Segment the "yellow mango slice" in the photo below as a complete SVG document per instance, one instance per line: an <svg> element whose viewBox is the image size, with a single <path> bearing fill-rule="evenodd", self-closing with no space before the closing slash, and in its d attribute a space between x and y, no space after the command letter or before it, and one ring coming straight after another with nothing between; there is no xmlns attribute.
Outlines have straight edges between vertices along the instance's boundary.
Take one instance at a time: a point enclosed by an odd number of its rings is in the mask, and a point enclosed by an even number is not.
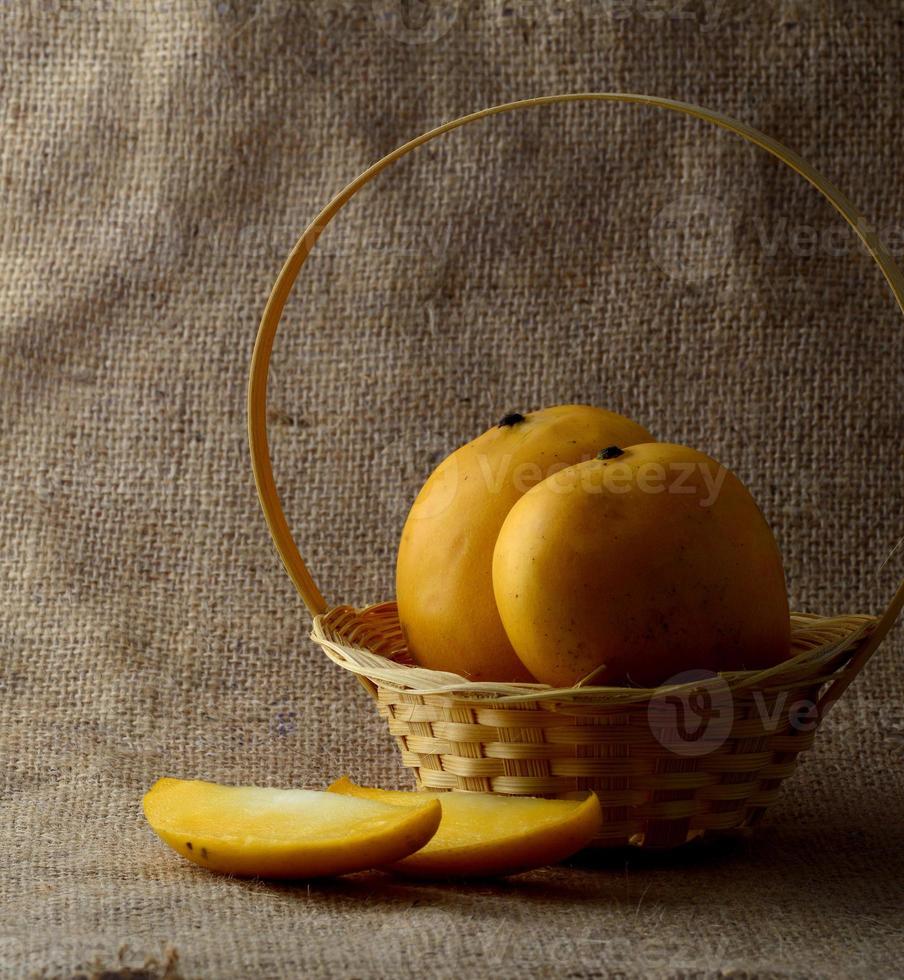
<svg viewBox="0 0 904 980"><path fill-rule="evenodd" d="M587 846L601 829L601 810L598 798L592 793L579 800L555 800L460 792L409 792L360 787L344 776L329 787L331 793L403 807L422 807L425 800L439 801L442 807L442 820L436 833L422 849L392 864L390 869L406 875L424 877L479 877L504 876L559 862Z"/></svg>
<svg viewBox="0 0 904 980"><path fill-rule="evenodd" d="M159 779L143 798L144 812L149 824L161 839L182 856L210 870L242 876L291 879L340 875L393 863L424 846L440 824L441 808L438 801L427 798L408 810L374 799L355 799L324 792L245 786L228 786L202 781L167 778Z"/></svg>

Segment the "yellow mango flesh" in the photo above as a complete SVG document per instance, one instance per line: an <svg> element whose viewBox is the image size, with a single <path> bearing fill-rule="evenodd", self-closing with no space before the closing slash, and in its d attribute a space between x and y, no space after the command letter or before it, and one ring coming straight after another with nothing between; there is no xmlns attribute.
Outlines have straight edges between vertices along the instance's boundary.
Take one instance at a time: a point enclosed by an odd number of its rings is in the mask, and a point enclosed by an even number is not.
<svg viewBox="0 0 904 980"><path fill-rule="evenodd" d="M392 870L405 875L421 877L485 877L510 875L562 861L587 846L601 830L601 809L597 797L591 793L581 800L553 800L459 792L410 792L361 787L344 777L329 787L330 792L407 807L421 806L424 799L438 800L442 807L442 820L434 837L419 851L391 865Z"/></svg>
<svg viewBox="0 0 904 980"><path fill-rule="evenodd" d="M781 557L769 527L746 488L729 471L698 451L674 444L651 443L629 447L617 458L581 463L534 487L512 508L498 537L493 560L494 595L507 633L520 658L540 682L567 687L592 674L592 684L656 686L682 671L699 669L713 671L765 668L779 663L790 654L790 619Z"/></svg>
<svg viewBox="0 0 904 980"><path fill-rule="evenodd" d="M400 859L423 846L435 832L442 816L439 802L424 799L420 805L406 811L377 800L341 798L332 793L247 786L226 786L202 781L165 778L157 781L144 797L144 813L154 832L179 854L209 870L243 876L290 879L340 875L384 865Z"/></svg>
<svg viewBox="0 0 904 980"><path fill-rule="evenodd" d="M471 680L528 681L533 679L514 650L500 619L493 593L492 562L496 539L508 512L524 493L551 473L593 456L607 446L632 444L653 439L645 429L621 415L590 406L564 405L529 413L520 421L495 426L447 457L430 476L415 500L403 530L397 561L396 584L399 615L411 655L420 666L458 673Z"/></svg>

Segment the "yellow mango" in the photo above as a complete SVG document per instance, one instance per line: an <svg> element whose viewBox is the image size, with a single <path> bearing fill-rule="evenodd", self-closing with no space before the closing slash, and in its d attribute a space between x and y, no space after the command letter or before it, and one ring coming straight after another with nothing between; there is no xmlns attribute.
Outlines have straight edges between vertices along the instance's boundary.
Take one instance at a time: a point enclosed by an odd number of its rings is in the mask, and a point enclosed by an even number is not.
<svg viewBox="0 0 904 980"><path fill-rule="evenodd" d="M430 476L413 504L402 533L397 563L396 584L399 615L412 658L421 666L458 673L472 680L531 681L531 676L512 648L497 611L492 582L492 558L497 536L511 507L532 487L556 471L593 456L606 445L648 442L652 437L644 428L620 415L587 405L562 405L522 415L515 413L447 457Z"/></svg>
<svg viewBox="0 0 904 980"><path fill-rule="evenodd" d="M384 865L398 860L422 847L438 828L442 812L438 802L429 798L406 810L378 800L340 798L332 793L247 786L227 786L203 781L162 778L144 795L144 814L155 833L177 853L209 870L243 876L292 879L340 875Z"/></svg>
<svg viewBox="0 0 904 980"><path fill-rule="evenodd" d="M505 876L556 863L565 859L587 846L601 830L601 810L598 798L592 793L576 800L555 800L466 792L392 791L358 786L344 776L329 787L330 792L405 807L421 807L424 799L438 800L443 812L438 831L422 849L392 864L391 870L408 876L427 877L482 877Z"/></svg>
<svg viewBox="0 0 904 980"><path fill-rule="evenodd" d="M771 667L790 655L790 621L782 561L772 533L748 491L732 473L701 452L675 444L647 443L622 450L613 445L597 459L577 464L536 485L511 508L495 544L493 564L494 594L505 630L518 655L538 681L566 687L590 676L593 684L656 686L680 672L698 669L716 672Z"/></svg>

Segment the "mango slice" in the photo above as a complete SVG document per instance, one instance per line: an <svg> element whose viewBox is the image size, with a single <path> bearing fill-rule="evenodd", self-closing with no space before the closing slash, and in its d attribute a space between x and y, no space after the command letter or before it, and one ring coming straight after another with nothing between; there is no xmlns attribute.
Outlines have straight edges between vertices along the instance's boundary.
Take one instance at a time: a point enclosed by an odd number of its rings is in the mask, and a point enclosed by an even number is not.
<svg viewBox="0 0 904 980"><path fill-rule="evenodd" d="M407 810L380 800L343 797L333 793L245 786L228 786L202 781L165 778L158 780L143 798L144 812L149 824L161 839L182 856L210 870L242 876L291 879L340 875L393 863L422 847L436 832L442 813L439 801L425 798Z"/></svg>
<svg viewBox="0 0 904 980"><path fill-rule="evenodd" d="M436 833L422 849L391 864L391 870L406 875L420 877L478 877L505 876L559 862L587 846L601 829L601 809L598 799L592 792L580 800L555 800L460 792L392 791L358 786L344 776L329 787L330 793L409 808L421 808L426 800L438 801L442 807L442 820Z"/></svg>

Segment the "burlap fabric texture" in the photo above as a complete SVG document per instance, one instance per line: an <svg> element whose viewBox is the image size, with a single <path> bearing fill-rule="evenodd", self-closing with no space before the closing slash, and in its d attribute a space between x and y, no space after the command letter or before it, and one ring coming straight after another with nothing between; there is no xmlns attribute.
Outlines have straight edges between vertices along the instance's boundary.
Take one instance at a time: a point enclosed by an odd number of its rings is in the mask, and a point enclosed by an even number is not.
<svg viewBox="0 0 904 980"><path fill-rule="evenodd" d="M244 380L257 320L278 267L306 222L338 187L399 142L461 112L523 96L579 89L653 92L719 108L779 137L835 179L900 247L904 12L900 3L483 3L449 0L399 16L397 3L176 3L6 3L0 11L2 170L0 601L1 976L66 977L893 976L900 968L904 826L902 637L896 633L838 707L764 830L751 840L660 860L613 855L597 865L548 870L496 885L414 887L376 874L302 888L218 880L169 855L141 820L139 797L158 774L315 787L346 771L362 782L407 785L390 739L358 686L310 646L307 619L272 551L253 491L244 435ZM364 602L391 597L394 547L409 501L434 462L504 412L576 399L629 413L662 437L697 445L732 467L751 487L781 541L794 606L815 611L876 611L894 588L901 561L877 568L901 532L902 326L879 274L815 191L739 140L692 122L630 107L573 106L496 119L420 151L361 195L322 240L292 303L277 348L270 412L278 480L305 554L330 600Z"/></svg>

